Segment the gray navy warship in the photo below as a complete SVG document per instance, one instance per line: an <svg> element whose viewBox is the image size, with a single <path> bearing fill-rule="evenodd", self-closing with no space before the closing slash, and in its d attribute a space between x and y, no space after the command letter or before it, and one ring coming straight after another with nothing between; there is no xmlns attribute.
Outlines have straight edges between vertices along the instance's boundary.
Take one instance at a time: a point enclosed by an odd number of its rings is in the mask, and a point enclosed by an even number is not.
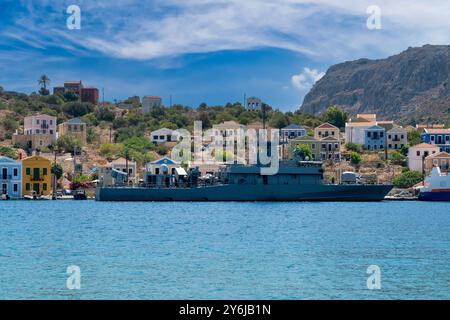
<svg viewBox="0 0 450 320"><path fill-rule="evenodd" d="M362 184L355 182L335 184L325 184L324 180L322 162L290 160L288 161L280 161L278 173L274 175L261 175L261 165L252 165L232 164L225 166L223 170L216 175L205 179L200 176L198 169L194 168L184 175L166 173L155 175L146 175L144 182L137 186L98 186L96 190L96 200L101 201L382 201L392 188L392 185L374 184Z"/></svg>

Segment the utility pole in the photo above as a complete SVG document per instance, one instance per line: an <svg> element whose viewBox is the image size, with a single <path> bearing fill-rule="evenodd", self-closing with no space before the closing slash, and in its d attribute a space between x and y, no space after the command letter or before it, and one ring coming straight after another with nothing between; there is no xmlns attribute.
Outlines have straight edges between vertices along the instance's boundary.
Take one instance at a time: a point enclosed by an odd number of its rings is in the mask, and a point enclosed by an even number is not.
<svg viewBox="0 0 450 320"><path fill-rule="evenodd" d="M52 200L57 200L57 195L56 190L57 186L57 182L56 169L57 171L56 155L57 149L55 145L53 145L54 157L53 171L52 169L53 173L53 193Z"/></svg>

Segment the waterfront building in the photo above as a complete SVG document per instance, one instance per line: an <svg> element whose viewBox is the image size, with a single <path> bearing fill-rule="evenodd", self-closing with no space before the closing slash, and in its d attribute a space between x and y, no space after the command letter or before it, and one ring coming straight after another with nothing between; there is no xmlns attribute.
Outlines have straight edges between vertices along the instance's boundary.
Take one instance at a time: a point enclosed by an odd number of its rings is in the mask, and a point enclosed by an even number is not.
<svg viewBox="0 0 450 320"><path fill-rule="evenodd" d="M339 139L332 136L327 136L327 137L320 139L320 156L321 156L320 160L325 161L340 161L341 157L340 150L341 144Z"/></svg>
<svg viewBox="0 0 450 320"><path fill-rule="evenodd" d="M27 158L22 161L22 195L31 195L33 192L37 195L47 195L51 194L52 190L52 185L51 162L49 159L39 156L35 155Z"/></svg>
<svg viewBox="0 0 450 320"><path fill-rule="evenodd" d="M162 158L157 160L146 164L145 177L144 181L148 184L160 186L165 187L174 186L176 182L184 179L187 175L186 171L181 167L180 163L177 162L167 157Z"/></svg>
<svg viewBox="0 0 450 320"><path fill-rule="evenodd" d="M404 129L400 127L395 127L387 131L387 148L390 149L398 150L403 148L403 147L407 146L408 142L407 137L407 131Z"/></svg>
<svg viewBox="0 0 450 320"><path fill-rule="evenodd" d="M247 110L254 111L258 111L262 110L262 105L263 103L261 99L257 97L249 97L246 102L246 106Z"/></svg>
<svg viewBox="0 0 450 320"><path fill-rule="evenodd" d="M146 164L146 172L150 174L156 175L164 173L175 174L176 170L176 169L180 167L180 163L174 160L167 157L163 157L163 158L150 162Z"/></svg>
<svg viewBox="0 0 450 320"><path fill-rule="evenodd" d="M437 152L439 153L432 154L426 157L425 160L425 165L426 173L429 173L433 168L434 167L439 167L442 172L447 172L449 171L450 163L450 154L446 152Z"/></svg>
<svg viewBox="0 0 450 320"><path fill-rule="evenodd" d="M324 138L331 137L339 140L340 138L340 129L335 126L329 123L324 123L314 129L314 138L319 139L319 140Z"/></svg>
<svg viewBox="0 0 450 320"><path fill-rule="evenodd" d="M294 151L297 145L301 144L308 145L311 151L313 159L309 159L311 160L315 160L319 161L321 159L320 148L320 140L316 139L313 137L308 136L305 136L289 140L288 143L288 147L287 158L284 159L292 159L294 156Z"/></svg>
<svg viewBox="0 0 450 320"><path fill-rule="evenodd" d="M128 176L128 183L134 183L136 182L137 172L137 164L135 161L129 160L128 161L124 158L119 158L111 163L111 166L113 170L121 171L122 172L127 174Z"/></svg>
<svg viewBox="0 0 450 320"><path fill-rule="evenodd" d="M79 140L82 144L86 144L86 138L87 124L79 118L73 118L59 125L58 126L58 130L59 136L65 135L66 134L70 134L72 135Z"/></svg>
<svg viewBox="0 0 450 320"><path fill-rule="evenodd" d="M0 156L0 195L9 197L11 199L17 199L21 198L22 192L22 163L8 157Z"/></svg>
<svg viewBox="0 0 450 320"><path fill-rule="evenodd" d="M144 96L142 99L142 112L145 114L151 112L154 108L158 108L161 107L162 103L162 101L161 97L157 96Z"/></svg>
<svg viewBox="0 0 450 320"><path fill-rule="evenodd" d="M365 130L365 136L364 147L365 149L370 151L383 150L385 147L386 138L385 135L385 128L384 128L380 126L377 125L370 127Z"/></svg>
<svg viewBox="0 0 450 320"><path fill-rule="evenodd" d="M300 137L306 136L308 134L307 133L306 129L296 124L291 124L281 129L281 134L280 138L283 140L290 139L294 139Z"/></svg>
<svg viewBox="0 0 450 320"><path fill-rule="evenodd" d="M12 144L18 144L25 149L30 150L28 151L34 150L41 149L50 145L56 141L57 137L57 122L56 117L44 114L35 114L37 115L28 116L24 118L24 124L23 133L15 132L12 137Z"/></svg>
<svg viewBox="0 0 450 320"><path fill-rule="evenodd" d="M435 145L424 143L423 143L410 147L408 153L408 166L410 170L414 170L420 172L424 172L425 166L425 160L428 156L439 153L440 151L439 147Z"/></svg>
<svg viewBox="0 0 450 320"><path fill-rule="evenodd" d="M151 141L156 144L160 144L170 142L176 142L178 141L180 137L179 133L175 130L173 130L166 128L162 128L151 132Z"/></svg>
<svg viewBox="0 0 450 320"><path fill-rule="evenodd" d="M440 151L450 153L450 129L430 129L426 128L422 130L421 138L421 142L436 145L440 148Z"/></svg>

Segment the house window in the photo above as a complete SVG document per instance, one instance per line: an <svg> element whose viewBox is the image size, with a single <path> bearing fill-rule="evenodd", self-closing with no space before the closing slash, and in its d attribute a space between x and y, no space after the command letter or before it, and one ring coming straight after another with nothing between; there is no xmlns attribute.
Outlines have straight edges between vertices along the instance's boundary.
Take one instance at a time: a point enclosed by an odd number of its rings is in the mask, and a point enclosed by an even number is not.
<svg viewBox="0 0 450 320"><path fill-rule="evenodd" d="M38 129L36 129L36 134L40 134L40 130Z"/></svg>
<svg viewBox="0 0 450 320"><path fill-rule="evenodd" d="M43 183L43 188L42 186L44 192L45 191L47 190L47 183Z"/></svg>
<svg viewBox="0 0 450 320"><path fill-rule="evenodd" d="M50 134L53 134L53 130L50 130Z"/></svg>
<svg viewBox="0 0 450 320"><path fill-rule="evenodd" d="M384 133L382 132L380 132L380 138L383 138L384 137Z"/></svg>
<svg viewBox="0 0 450 320"><path fill-rule="evenodd" d="M43 174L44 176L47 175L47 168L43 168Z"/></svg>
<svg viewBox="0 0 450 320"><path fill-rule="evenodd" d="M420 156L420 151L417 151L416 154L418 156Z"/></svg>
<svg viewBox="0 0 450 320"><path fill-rule="evenodd" d="M435 140L435 136L431 136L430 138L433 143Z"/></svg>
<svg viewBox="0 0 450 320"><path fill-rule="evenodd" d="M311 147L314 151L315 148L315 144L312 144Z"/></svg>
<svg viewBox="0 0 450 320"><path fill-rule="evenodd" d="M40 120L38 118L37 120L37 124L40 124Z"/></svg>
<svg viewBox="0 0 450 320"><path fill-rule="evenodd" d="M18 176L18 168L14 168L13 171L13 176L16 177Z"/></svg>
<svg viewBox="0 0 450 320"><path fill-rule="evenodd" d="M13 184L13 190L14 192L18 192L18 184Z"/></svg>
<svg viewBox="0 0 450 320"><path fill-rule="evenodd" d="M30 175L31 174L31 170L30 167L26 167L26 175Z"/></svg>
<svg viewBox="0 0 450 320"><path fill-rule="evenodd" d="M26 191L30 191L30 183L26 183Z"/></svg>
<svg viewBox="0 0 450 320"><path fill-rule="evenodd" d="M388 139L392 139L392 135L389 134L388 137Z"/></svg>
<svg viewBox="0 0 450 320"><path fill-rule="evenodd" d="M367 137L371 138L369 137L371 137L371 132L367 132Z"/></svg>

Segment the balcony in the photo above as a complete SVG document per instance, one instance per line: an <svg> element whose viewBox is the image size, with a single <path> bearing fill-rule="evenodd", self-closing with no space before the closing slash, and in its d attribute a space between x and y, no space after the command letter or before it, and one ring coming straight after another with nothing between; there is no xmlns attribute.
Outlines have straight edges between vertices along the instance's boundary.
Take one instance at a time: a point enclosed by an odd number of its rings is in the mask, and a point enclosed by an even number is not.
<svg viewBox="0 0 450 320"><path fill-rule="evenodd" d="M44 181L44 178L37 176L31 176L30 179L31 182L40 182Z"/></svg>

